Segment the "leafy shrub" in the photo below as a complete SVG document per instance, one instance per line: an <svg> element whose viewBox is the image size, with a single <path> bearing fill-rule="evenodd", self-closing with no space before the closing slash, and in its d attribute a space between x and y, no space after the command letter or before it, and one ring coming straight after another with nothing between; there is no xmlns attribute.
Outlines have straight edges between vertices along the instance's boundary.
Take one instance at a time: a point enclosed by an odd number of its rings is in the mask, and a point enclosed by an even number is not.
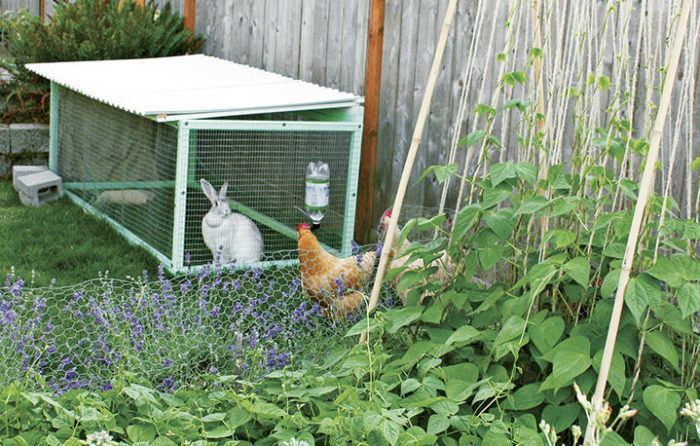
<svg viewBox="0 0 700 446"><path fill-rule="evenodd" d="M538 445L536 420L545 420L571 444L567 429L576 423L585 429L586 417L571 388L576 381L585 395L591 392L596 383L633 211L632 204L612 211L613 202L636 200L638 186L634 181L618 178L612 169L598 165L582 166L581 160L574 160L573 166L555 165L539 180L537 167L530 162L492 164L486 176L468 178L474 202L463 207L456 216L454 230L425 243L413 242L405 251L408 265L419 260L428 267L409 270L393 269L388 278L400 277L398 290L407 290L408 307L381 315L389 333L408 328L416 337L405 352L393 351L380 380L387 386L401 386L400 401L386 409L411 408L419 402L432 401L428 409L410 420L413 426L424 426L427 433L437 434L446 445L464 442L530 442ZM700 262L697 255L700 224L675 217L678 205L654 195L649 207L626 298L606 395L614 414L627 404L637 415L615 425L607 441L645 443L642 439L693 439L693 428L679 416L680 407L698 399L700 280ZM443 228L447 215L408 220L397 244ZM612 152L621 146L644 151L645 141L629 141L629 122L614 123L615 137L605 150ZM482 142L486 148L498 140L483 129L464 138L467 144ZM429 169L441 181L456 173L456 166L434 166ZM453 265L441 261L446 250ZM551 229L539 233L547 218ZM484 113L497 112L484 106ZM356 326L357 333L368 324Z"/></svg>
<svg viewBox="0 0 700 446"><path fill-rule="evenodd" d="M149 1L143 8L128 0L119 6L120 0L78 0L74 2L58 0L52 20L45 24L41 19L26 12L3 20L0 25L8 38L7 47L12 59L0 63L15 79L4 83L0 93L12 102L4 114L3 120L29 120L48 121L48 82L36 76L24 68L25 63L85 60L96 60L159 57L192 53L202 44L202 38L183 28L183 20L177 13L173 13L169 2L161 10L154 1Z"/></svg>
<svg viewBox="0 0 700 446"><path fill-rule="evenodd" d="M301 444L356 445L513 444L505 435L512 434L519 444L545 445L558 443L550 425L540 423L547 438L537 434L534 416L522 412L513 423L508 416L503 420L496 418L491 411L477 415L460 413L460 405L444 395L425 399L418 390L422 382L402 375L391 377L398 370L391 366L378 338L373 344L374 352L361 346L335 351L321 367L297 372L279 371L269 374L264 381L252 382L229 377L221 378L218 388L207 390L180 389L172 394L155 390L150 383L126 374L117 375L111 380L112 388L98 392L72 390L58 397L28 389L17 383L0 388L0 418L3 422L0 437L7 445L38 444L73 444L98 432L104 437L108 433L118 444L191 445L228 446ZM700 429L699 400L685 406L681 412L689 429ZM635 446L650 445L654 437L643 431L641 435L635 435ZM421 381L435 387L443 378L431 371ZM483 442L475 435L466 434L472 430L481 430L485 437ZM460 370L447 368L448 376L459 376ZM475 389L468 387L447 390L467 393ZM625 444L611 430L610 437L619 441L606 444ZM428 392L444 393L430 386Z"/></svg>

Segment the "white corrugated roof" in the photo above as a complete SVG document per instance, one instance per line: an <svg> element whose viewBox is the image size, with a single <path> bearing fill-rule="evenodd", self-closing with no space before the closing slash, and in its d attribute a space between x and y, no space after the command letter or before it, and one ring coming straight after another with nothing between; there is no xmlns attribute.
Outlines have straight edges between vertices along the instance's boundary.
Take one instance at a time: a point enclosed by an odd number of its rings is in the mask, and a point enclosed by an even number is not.
<svg viewBox="0 0 700 446"><path fill-rule="evenodd" d="M218 116L232 116L259 112L286 111L320 108L350 106L362 99L355 95L297 80L244 65L204 55L188 55L162 58L42 63L27 64L26 68L65 87L118 108L141 115L167 115L168 121L185 115Z"/></svg>

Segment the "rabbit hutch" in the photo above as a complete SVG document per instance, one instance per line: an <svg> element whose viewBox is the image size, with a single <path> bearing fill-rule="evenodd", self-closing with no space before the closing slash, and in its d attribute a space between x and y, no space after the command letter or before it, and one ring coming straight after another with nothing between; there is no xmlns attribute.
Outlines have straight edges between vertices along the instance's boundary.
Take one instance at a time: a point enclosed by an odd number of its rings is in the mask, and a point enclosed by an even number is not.
<svg viewBox="0 0 700 446"><path fill-rule="evenodd" d="M218 191L227 182L227 200L232 212L247 216L257 226L265 246L257 266L288 265L296 263L297 224L311 221L305 207L305 172L310 162L322 161L329 167L328 206L316 234L323 246L335 255L350 255L354 225L363 113L361 97L204 55L195 55L148 59L28 64L27 68L51 81L49 168L63 178L65 193L85 210L105 219L131 242L144 246L174 273L183 272L211 262L213 258L203 239L202 220L212 207L199 182L204 178Z"/></svg>

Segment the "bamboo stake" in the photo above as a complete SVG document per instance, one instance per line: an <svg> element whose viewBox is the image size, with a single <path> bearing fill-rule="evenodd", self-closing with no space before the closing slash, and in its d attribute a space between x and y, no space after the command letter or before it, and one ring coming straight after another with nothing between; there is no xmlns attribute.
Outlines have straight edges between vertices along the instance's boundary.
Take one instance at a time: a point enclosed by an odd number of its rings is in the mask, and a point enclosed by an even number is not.
<svg viewBox="0 0 700 446"><path fill-rule="evenodd" d="M534 0L533 5L533 16L535 32L534 43L541 51L541 55L535 61L536 105L537 112L540 116L536 118L537 136L541 135L544 140L545 124L544 118L545 114L544 99L545 101L544 77L542 73L542 59L544 56L544 50L542 42L542 27L540 13L540 9L544 10L544 8L540 8L538 1ZM539 150L538 179L542 180L546 178L548 174L548 164L550 161L545 150ZM549 213L546 211L540 220L540 240L544 240L544 237L549 228ZM544 198L549 199L550 193L549 187L543 191ZM540 255L540 262L544 259L545 246L543 246ZM530 219L531 224L535 219Z"/></svg>
<svg viewBox="0 0 700 446"><path fill-rule="evenodd" d="M637 201L624 256L604 351L595 392L592 401L594 407L599 407L602 402L609 373L624 300L625 291L629 278L645 208L648 202L652 190L655 166L657 161L661 138L671 99L677 71L683 41L686 34L690 8L692 0L685 0L681 11L679 25L676 32L673 46L669 55L668 69L666 73L661 100L656 120L651 134L650 145L645 167L641 181L639 195ZM590 442L593 438L594 430L593 423L589 423L586 432L586 442Z"/></svg>
<svg viewBox="0 0 700 446"><path fill-rule="evenodd" d="M398 221L412 169L421 139L425 122L429 111L432 97L444 51L448 34L456 11L457 0L450 0L445 16L435 55L429 75L413 135L392 209L392 213L389 225L383 244L382 252L369 303L367 307L367 317L377 304L388 262L390 248L393 243ZM360 338L360 343L364 343L367 338L367 332L363 332Z"/></svg>

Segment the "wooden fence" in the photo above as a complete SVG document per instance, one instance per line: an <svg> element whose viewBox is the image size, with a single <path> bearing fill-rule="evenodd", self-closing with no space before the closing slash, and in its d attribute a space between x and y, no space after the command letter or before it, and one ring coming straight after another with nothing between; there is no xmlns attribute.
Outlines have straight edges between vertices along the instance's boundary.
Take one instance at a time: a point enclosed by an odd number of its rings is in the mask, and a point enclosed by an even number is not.
<svg viewBox="0 0 700 446"><path fill-rule="evenodd" d="M22 9L26 9L30 12L35 15L39 15L39 8L40 2L37 0L0 0L0 8L3 12L8 11Z"/></svg>
<svg viewBox="0 0 700 446"><path fill-rule="evenodd" d="M196 14L196 30L208 39L202 50L206 53L327 86L363 95L365 75L370 0L220 0L214 1L198 0ZM377 163L377 177L374 220L392 203L412 134L413 129L448 0L386 0L386 7ZM496 1L483 19L482 35L474 35L478 0L460 0L453 28L450 34L422 144L413 173L415 180L427 166L447 163L449 145L455 131L459 100L465 86L464 67L470 56L470 47L475 44L473 71L477 78L467 98L469 104L488 103L497 85L495 56L489 59L488 45L504 47L506 36L503 24L516 19L509 16L514 1ZM695 80L694 111L691 125L694 133L692 147L681 147L672 172L674 195L681 204L687 200L685 179L687 160L700 156L700 64L700 48L695 47L692 55L687 53L681 63L686 76L693 74ZM431 208L438 205L441 190L434 180L429 180L409 189L409 203ZM517 149L511 130L497 128L503 136L505 149L499 156L501 160L518 158ZM671 1L653 2L643 11L644 2L636 0L634 14L659 13L670 5ZM610 72L615 64L613 53L604 55L603 72ZM524 26L516 32L517 38L531 41L533 31ZM602 18L606 13L607 1L592 1ZM638 29L639 19L631 20L631 37ZM561 19L562 27L572 20L573 15L569 13ZM672 129L669 125L665 147L670 147ZM461 132L470 126L473 116L467 116ZM173 5L181 11L183 0L174 0ZM577 2L566 2L570 12ZM450 202L456 198L456 190L449 194ZM698 30L696 18L690 30ZM658 32L667 32L662 23ZM668 153L662 162L669 163ZM496 29L493 37L487 34Z"/></svg>
<svg viewBox="0 0 700 446"><path fill-rule="evenodd" d="M206 38L202 52L322 85L364 95L364 85L370 0L198 0L196 10L196 31ZM374 219L392 202L412 133L442 20L449 0L387 0L384 33L384 47L377 161L377 177ZM468 93L469 104L488 103L498 81L495 68L497 62L487 47L502 48L505 42L504 24L515 19L508 15L512 1L495 1L482 19L484 28L479 35L475 33L478 0L461 0L448 42L431 109L414 171L414 179L428 166L447 162L449 144L455 131L459 100L466 83L462 72L472 53L472 69L478 79ZM700 101L697 94L700 89L700 48L696 46L691 54L685 54L681 62L682 75L695 77L691 122L684 122L684 128L692 126L693 137L691 147L681 147L672 175L674 180L674 195L681 204L688 199L686 182L688 160L700 156ZM437 206L441 191L433 179L409 188L409 203L430 207ZM517 159L519 155L511 130L498 128L505 147L499 159ZM671 1L653 2L642 12L643 0L634 0L635 14L654 13ZM567 1L560 26L570 25L577 2ZM38 0L1 0L3 9L11 5L38 3ZM615 63L613 53L604 56L603 69L611 70ZM515 30L518 38L532 40L532 29ZM608 3L598 0L592 3L605 15ZM184 0L173 0L173 8L182 12ZM697 16L691 24L691 33L699 29ZM468 128L475 115L467 115L464 128ZM456 197L454 190L449 197Z"/></svg>

